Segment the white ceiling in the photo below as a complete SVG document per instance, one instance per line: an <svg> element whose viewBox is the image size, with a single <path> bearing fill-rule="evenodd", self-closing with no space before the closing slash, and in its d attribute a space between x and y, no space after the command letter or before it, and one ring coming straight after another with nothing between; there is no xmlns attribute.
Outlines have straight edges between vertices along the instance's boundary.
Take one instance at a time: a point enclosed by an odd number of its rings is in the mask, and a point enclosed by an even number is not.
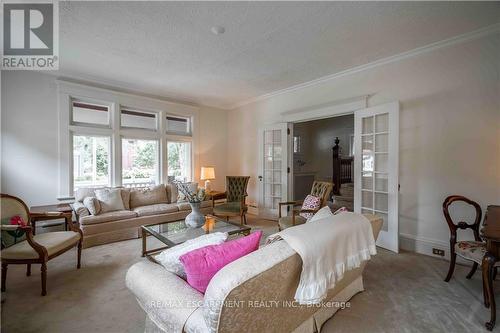
<svg viewBox="0 0 500 333"><path fill-rule="evenodd" d="M92 81L170 98L226 108L246 100L361 65L499 22L500 3L406 2L191 2L68 2L60 2L60 76ZM214 24L226 27L226 34L216 36L209 31Z"/></svg>

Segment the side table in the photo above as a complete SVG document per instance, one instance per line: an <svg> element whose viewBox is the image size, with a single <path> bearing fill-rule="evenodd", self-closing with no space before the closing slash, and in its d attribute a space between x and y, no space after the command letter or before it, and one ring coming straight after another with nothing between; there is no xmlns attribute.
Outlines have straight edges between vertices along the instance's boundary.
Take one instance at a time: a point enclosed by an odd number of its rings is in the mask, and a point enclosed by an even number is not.
<svg viewBox="0 0 500 333"><path fill-rule="evenodd" d="M69 204L63 203L65 204L61 204L38 206L34 206L30 207L30 223L32 227L33 235L36 231L36 222L49 220L60 219L65 218L65 231L69 230L68 229L68 224L72 223L72 209Z"/></svg>

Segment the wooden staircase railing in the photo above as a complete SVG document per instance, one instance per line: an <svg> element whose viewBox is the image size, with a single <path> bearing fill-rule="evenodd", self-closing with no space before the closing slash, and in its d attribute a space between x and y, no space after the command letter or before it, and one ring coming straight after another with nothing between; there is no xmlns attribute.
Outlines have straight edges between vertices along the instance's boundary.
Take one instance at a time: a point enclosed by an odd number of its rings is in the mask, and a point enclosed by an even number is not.
<svg viewBox="0 0 500 333"><path fill-rule="evenodd" d="M339 140L337 136L335 140L335 145L332 149L333 166L332 169L332 181L334 185L333 190L333 195L340 195L341 184L349 183L353 183L353 157L341 157L340 154Z"/></svg>

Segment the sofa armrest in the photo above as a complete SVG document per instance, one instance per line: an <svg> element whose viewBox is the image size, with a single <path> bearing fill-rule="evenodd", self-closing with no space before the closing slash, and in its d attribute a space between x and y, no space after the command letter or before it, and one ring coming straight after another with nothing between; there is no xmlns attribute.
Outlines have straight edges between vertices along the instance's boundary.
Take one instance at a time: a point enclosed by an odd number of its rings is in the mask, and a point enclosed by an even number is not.
<svg viewBox="0 0 500 333"><path fill-rule="evenodd" d="M161 265L145 260L137 263L130 267L126 275L126 286L135 296L139 304L147 314L150 319L161 329L166 332L183 332L184 325L187 320L195 310L203 305L203 295L194 289L185 281L176 275L168 271Z"/></svg>
<svg viewBox="0 0 500 333"><path fill-rule="evenodd" d="M82 202L75 201L74 203L70 204L70 205L75 213L76 216L78 221L79 221L81 217L88 216L90 215L90 213L88 209L84 206Z"/></svg>
<svg viewBox="0 0 500 333"><path fill-rule="evenodd" d="M215 275L210 282L205 293L205 305L203 308L203 315L210 333L217 332L223 309L225 305L224 301L232 291L249 280L272 268L277 264L296 254L296 252L284 241L272 243L261 247L258 250L236 260L225 266L219 271ZM230 308L232 303L226 304ZM258 297L251 300L260 300ZM261 289L267 290L265 287Z"/></svg>

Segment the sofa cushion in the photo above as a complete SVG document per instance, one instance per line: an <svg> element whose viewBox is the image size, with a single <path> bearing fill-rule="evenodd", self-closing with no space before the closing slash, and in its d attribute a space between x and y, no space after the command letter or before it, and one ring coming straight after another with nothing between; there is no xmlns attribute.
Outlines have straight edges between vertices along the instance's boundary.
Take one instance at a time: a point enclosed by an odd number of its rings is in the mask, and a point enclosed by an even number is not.
<svg viewBox="0 0 500 333"><path fill-rule="evenodd" d="M228 202L218 205L217 204L214 208L214 214L223 216L227 213L232 214L239 214L240 212L241 203L239 202ZM247 205L243 207L243 212L246 212L248 209Z"/></svg>
<svg viewBox="0 0 500 333"><path fill-rule="evenodd" d="M167 193L164 184L159 184L161 185L153 186L148 188L136 189L131 189L130 194L130 208L133 209L137 207L145 206L164 203L168 203Z"/></svg>
<svg viewBox="0 0 500 333"><path fill-rule="evenodd" d="M191 207L189 203L187 202L179 202L176 204L178 207L179 211L184 211L191 210ZM212 203L211 201L202 201L200 205L200 208L204 208L211 207Z"/></svg>
<svg viewBox="0 0 500 333"><path fill-rule="evenodd" d="M80 218L80 223L83 225L95 224L100 223L127 219L137 217L137 213L133 211L121 210L117 211L103 213L95 216L90 215L88 216L84 216Z"/></svg>
<svg viewBox="0 0 500 333"><path fill-rule="evenodd" d="M176 184L170 183L165 185L168 199L169 203L175 203L177 202L178 194L178 190Z"/></svg>
<svg viewBox="0 0 500 333"><path fill-rule="evenodd" d="M198 183L194 182L188 182L183 184L187 185L188 191L191 193L197 193L198 191ZM185 194L178 190L177 189L178 194L177 201L178 202L186 201L186 197ZM175 184L174 185L175 187Z"/></svg>
<svg viewBox="0 0 500 333"><path fill-rule="evenodd" d="M168 204L162 203L164 204L156 204L144 206L137 207L132 210L137 213L138 216L145 216L162 214L169 213L177 212L179 210L176 204Z"/></svg>
<svg viewBox="0 0 500 333"><path fill-rule="evenodd" d="M121 194L123 202L125 209L126 210L130 210L130 189L128 188L120 187L121 191Z"/></svg>

